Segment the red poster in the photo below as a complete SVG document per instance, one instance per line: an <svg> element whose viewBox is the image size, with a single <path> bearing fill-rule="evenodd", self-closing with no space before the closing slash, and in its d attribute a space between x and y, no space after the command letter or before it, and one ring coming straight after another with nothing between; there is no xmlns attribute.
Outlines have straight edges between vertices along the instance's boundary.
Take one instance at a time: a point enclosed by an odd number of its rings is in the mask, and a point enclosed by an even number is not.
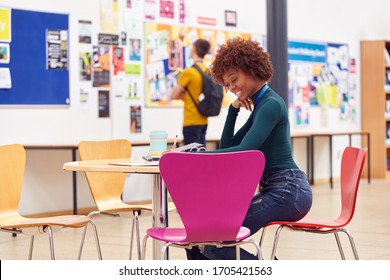
<svg viewBox="0 0 390 280"><path fill-rule="evenodd" d="M117 75L118 71L124 71L124 52L123 47L119 47L113 46L112 49L113 57L114 75Z"/></svg>

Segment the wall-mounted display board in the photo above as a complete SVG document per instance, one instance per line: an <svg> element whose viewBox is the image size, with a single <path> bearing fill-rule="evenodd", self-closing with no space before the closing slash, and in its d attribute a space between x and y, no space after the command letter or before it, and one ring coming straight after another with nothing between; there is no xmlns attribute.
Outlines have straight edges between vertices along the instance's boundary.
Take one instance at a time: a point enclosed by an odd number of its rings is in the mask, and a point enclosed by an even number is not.
<svg viewBox="0 0 390 280"><path fill-rule="evenodd" d="M2 22L5 26L9 26L9 36L0 36L0 46L7 51L7 59L0 60L0 105L31 105L50 106L54 105L63 106L69 105L69 76L68 65L69 61L68 46L68 26L69 24L68 15L64 14L50 13L4 8L0 7L0 12L2 16Z"/></svg>
<svg viewBox="0 0 390 280"><path fill-rule="evenodd" d="M352 101L350 100L354 98L349 90L349 61L348 44L324 43L289 41L288 46L289 74L289 104L294 110L294 126L307 126L310 122L310 116L309 112L311 106L319 106L323 109L330 108L336 108L340 110L340 120L348 120L354 110Z"/></svg>
<svg viewBox="0 0 390 280"><path fill-rule="evenodd" d="M204 63L207 65L211 64L219 47L226 42L227 39L239 36L246 39L251 38L262 43L263 37L259 35L229 31L215 30L175 25L169 25L159 24L152 22L145 22L145 59L146 69L145 74L146 106L153 107L176 106L182 105L182 100L170 100L169 95L172 88L176 83L176 79L182 69L191 66L190 55L190 49L192 45L199 37L208 40L211 45L210 53L205 56Z"/></svg>

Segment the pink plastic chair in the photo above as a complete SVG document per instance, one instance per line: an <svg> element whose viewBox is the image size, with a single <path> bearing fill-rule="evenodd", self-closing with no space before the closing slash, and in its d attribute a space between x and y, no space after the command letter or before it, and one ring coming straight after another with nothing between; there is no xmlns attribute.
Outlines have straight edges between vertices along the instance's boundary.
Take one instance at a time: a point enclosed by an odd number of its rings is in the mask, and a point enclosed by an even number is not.
<svg viewBox="0 0 390 280"><path fill-rule="evenodd" d="M273 225L279 225L279 226L275 234L272 252L271 255L271 260L275 259L276 250L281 230L285 227L291 230L300 231L323 234L334 233L341 257L344 261L345 257L338 234L338 232L343 232L348 236L355 259L359 259L355 244L351 234L347 229L343 228L348 225L352 219L354 214L359 184L363 166L367 155L367 148L359 149L361 148L347 147L343 153L341 163L341 179L340 183L341 191L341 212L338 218L331 220L319 220L304 218L298 221L294 222L275 221L267 224L262 233L260 241L260 248L262 245L266 227Z"/></svg>
<svg viewBox="0 0 390 280"><path fill-rule="evenodd" d="M237 246L237 259L239 259L239 245L246 243L252 243L256 248L259 259L262 259L261 251L257 243L252 240L243 240L250 235L250 230L242 225L244 219L263 172L265 164L264 154L259 151L244 151L240 152L207 154L203 153L168 153L163 155L159 162L161 175L183 223L184 228L151 228L147 230L147 236L167 243L162 249L161 256L163 260L167 249L170 245L187 249L197 245L202 252L205 245L224 246ZM146 244L146 237L143 244Z"/></svg>

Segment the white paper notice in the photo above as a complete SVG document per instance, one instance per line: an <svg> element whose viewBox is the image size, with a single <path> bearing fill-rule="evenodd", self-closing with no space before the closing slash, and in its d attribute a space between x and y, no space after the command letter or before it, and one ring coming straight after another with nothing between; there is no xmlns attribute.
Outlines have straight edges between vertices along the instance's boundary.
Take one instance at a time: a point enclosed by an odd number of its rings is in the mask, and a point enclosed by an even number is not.
<svg viewBox="0 0 390 280"><path fill-rule="evenodd" d="M10 70L9 68L0 68L0 88L3 89L10 89L12 86Z"/></svg>

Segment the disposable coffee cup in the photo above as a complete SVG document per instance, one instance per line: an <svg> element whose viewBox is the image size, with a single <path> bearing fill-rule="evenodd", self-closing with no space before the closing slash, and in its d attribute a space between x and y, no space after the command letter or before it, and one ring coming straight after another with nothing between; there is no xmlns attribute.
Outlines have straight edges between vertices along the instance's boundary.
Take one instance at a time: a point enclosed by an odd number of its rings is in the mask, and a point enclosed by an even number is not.
<svg viewBox="0 0 390 280"><path fill-rule="evenodd" d="M168 134L166 131L162 130L154 130L156 131L151 131L149 135L150 139L150 153L151 157L155 159L161 157L163 152L167 151L167 138Z"/></svg>

